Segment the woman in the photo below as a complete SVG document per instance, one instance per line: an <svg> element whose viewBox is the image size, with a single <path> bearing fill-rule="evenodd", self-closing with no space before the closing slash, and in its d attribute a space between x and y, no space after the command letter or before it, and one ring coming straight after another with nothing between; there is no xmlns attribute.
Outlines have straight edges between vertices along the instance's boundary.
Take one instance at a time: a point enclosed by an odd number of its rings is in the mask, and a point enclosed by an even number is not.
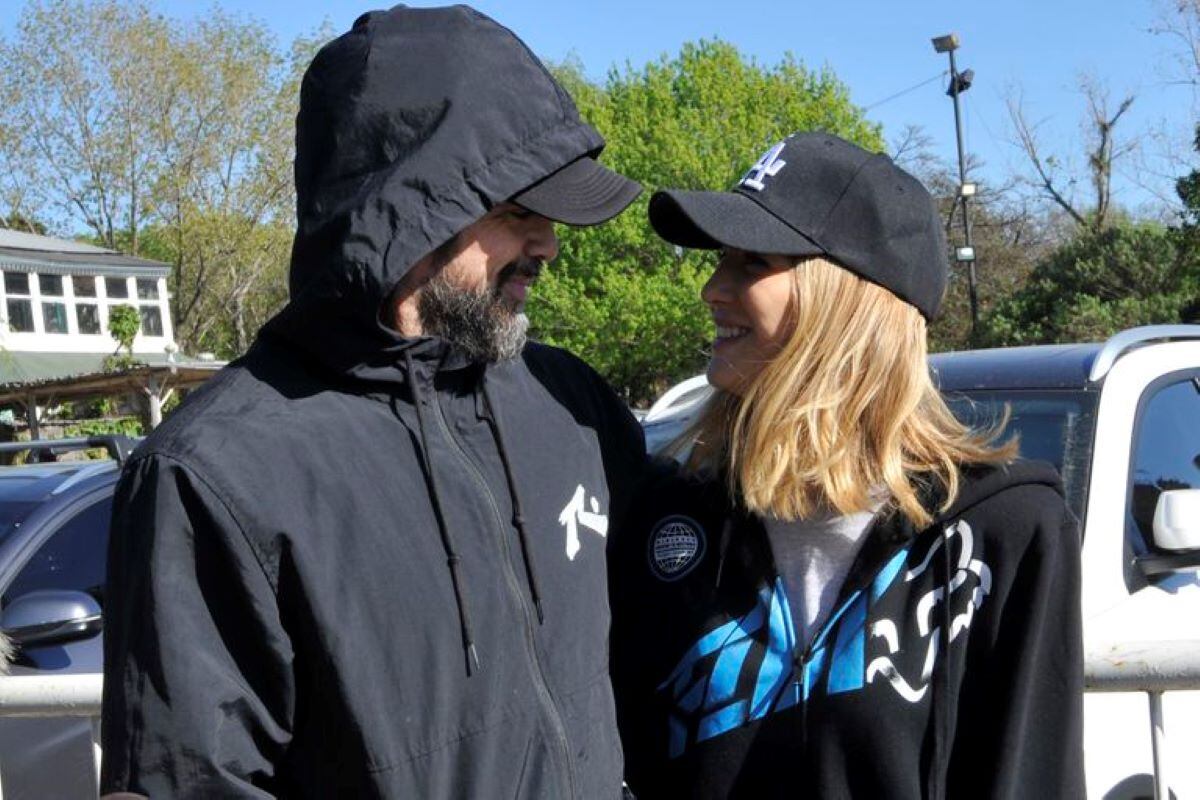
<svg viewBox="0 0 1200 800"><path fill-rule="evenodd" d="M650 220L661 237L680 246L720 250L718 266L702 293L718 331L707 373L715 395L675 449L683 467L649 485L613 553L613 668L629 783L637 797L1082 797L1079 543L1052 468L1015 460L1015 442L1003 446L958 424L941 399L926 366L926 324L938 310L948 274L940 221L928 191L888 159L826 134L796 134L768 151L730 193L661 191L650 202Z"/></svg>

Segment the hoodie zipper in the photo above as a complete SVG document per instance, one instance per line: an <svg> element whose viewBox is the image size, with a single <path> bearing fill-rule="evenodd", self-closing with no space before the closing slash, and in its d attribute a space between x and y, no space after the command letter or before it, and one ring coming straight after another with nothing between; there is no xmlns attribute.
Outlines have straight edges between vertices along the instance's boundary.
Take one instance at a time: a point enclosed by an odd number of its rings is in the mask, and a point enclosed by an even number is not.
<svg viewBox="0 0 1200 800"><path fill-rule="evenodd" d="M535 690L550 722L564 756L571 797L578 797L574 765L562 717L548 685L544 667L538 654L533 633L533 614L527 596L521 589L512 566L511 551L505 533L505 527L495 497L479 469L450 430L435 392L429 403L434 409L436 420L457 458L465 467L492 509L503 553L504 573L510 593L517 601L523 611L525 640Z"/></svg>

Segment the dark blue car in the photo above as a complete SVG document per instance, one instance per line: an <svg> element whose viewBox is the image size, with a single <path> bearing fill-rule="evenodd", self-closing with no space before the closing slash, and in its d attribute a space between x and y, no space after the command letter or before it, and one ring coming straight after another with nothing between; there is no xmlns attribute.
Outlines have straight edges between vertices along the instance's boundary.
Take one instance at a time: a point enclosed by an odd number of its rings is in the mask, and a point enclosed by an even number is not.
<svg viewBox="0 0 1200 800"><path fill-rule="evenodd" d="M102 671L101 615L104 603L105 561L113 494L122 461L133 443L123 439L63 440L33 451L33 457L53 458L59 450L101 445L116 458L0 467L0 626L16 648L14 658L7 671L12 675L96 674ZM0 783L4 798L96 798L95 760L91 721L77 718L25 719L0 717ZM20 447L5 444L0 450Z"/></svg>

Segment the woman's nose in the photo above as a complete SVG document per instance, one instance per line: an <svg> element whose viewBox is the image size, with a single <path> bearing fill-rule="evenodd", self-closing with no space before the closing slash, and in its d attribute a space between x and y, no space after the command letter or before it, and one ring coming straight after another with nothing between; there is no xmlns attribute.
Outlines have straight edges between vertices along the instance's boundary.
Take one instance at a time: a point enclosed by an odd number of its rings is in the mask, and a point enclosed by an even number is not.
<svg viewBox="0 0 1200 800"><path fill-rule="evenodd" d="M731 295L730 270L726 258L720 258L716 268L701 290L701 300L710 305L728 301Z"/></svg>

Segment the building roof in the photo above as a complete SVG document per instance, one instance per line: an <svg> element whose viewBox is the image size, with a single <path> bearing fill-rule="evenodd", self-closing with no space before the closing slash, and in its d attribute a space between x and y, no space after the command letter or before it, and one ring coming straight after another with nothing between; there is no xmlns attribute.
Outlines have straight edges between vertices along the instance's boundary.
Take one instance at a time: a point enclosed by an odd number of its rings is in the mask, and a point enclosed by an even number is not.
<svg viewBox="0 0 1200 800"><path fill-rule="evenodd" d="M0 268L5 270L57 274L161 277L169 274L170 264L130 256L89 244L0 228Z"/></svg>
<svg viewBox="0 0 1200 800"><path fill-rule="evenodd" d="M103 361L107 354L73 353L0 353L0 406L10 406L15 403L23 404L35 395L40 405L50 399L56 402L115 394L142 389L150 378L156 378L173 386L190 386L202 383L223 366L226 362L194 360L186 357L170 362L165 354L135 354L135 358L145 365L112 372L104 372Z"/></svg>

